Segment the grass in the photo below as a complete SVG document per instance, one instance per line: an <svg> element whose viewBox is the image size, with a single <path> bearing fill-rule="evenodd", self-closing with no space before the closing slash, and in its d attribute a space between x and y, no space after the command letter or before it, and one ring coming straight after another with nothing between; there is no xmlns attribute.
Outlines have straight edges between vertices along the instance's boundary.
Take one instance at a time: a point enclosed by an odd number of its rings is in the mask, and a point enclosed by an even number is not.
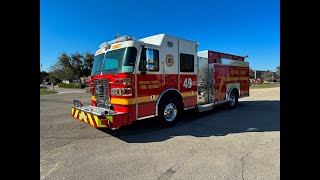
<svg viewBox="0 0 320 180"><path fill-rule="evenodd" d="M51 90L40 90L40 95L49 94L51 94L58 93Z"/></svg>
<svg viewBox="0 0 320 180"><path fill-rule="evenodd" d="M71 84L73 83L67 84L63 83L59 83L58 86L58 87L65 88L78 88L82 89L85 88L85 84Z"/></svg>
<svg viewBox="0 0 320 180"><path fill-rule="evenodd" d="M267 88L280 87L280 84L278 83L267 83L263 84L253 84L248 88L252 89Z"/></svg>

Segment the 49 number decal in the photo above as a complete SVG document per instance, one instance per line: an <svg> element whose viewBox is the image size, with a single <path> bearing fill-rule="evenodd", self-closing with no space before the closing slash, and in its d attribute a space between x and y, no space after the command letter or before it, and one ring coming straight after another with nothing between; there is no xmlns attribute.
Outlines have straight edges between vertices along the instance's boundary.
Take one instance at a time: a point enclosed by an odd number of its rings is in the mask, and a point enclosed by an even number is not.
<svg viewBox="0 0 320 180"><path fill-rule="evenodd" d="M183 86L186 88L191 88L192 86L192 79L190 78L186 78L184 81Z"/></svg>

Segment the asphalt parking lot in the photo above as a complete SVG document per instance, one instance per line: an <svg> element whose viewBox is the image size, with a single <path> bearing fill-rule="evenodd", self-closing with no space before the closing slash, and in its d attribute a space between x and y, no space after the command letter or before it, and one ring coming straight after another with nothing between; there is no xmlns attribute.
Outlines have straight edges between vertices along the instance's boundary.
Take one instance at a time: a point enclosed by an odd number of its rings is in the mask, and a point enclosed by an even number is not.
<svg viewBox="0 0 320 180"><path fill-rule="evenodd" d="M86 104L90 104L91 98L90 94L85 93L83 89L73 90L60 90L58 94L40 95L40 179L114 179L128 179L151 180L179 179L183 180L192 179L228 179L251 180L280 179L280 88L269 88L267 89L254 89L250 91L251 96L240 100L238 108L234 110L228 110L218 109L214 111L194 114L186 112L184 118L172 128L165 128L150 119L138 121L114 131L109 130L103 131L97 129L71 117L72 99L77 98Z"/></svg>

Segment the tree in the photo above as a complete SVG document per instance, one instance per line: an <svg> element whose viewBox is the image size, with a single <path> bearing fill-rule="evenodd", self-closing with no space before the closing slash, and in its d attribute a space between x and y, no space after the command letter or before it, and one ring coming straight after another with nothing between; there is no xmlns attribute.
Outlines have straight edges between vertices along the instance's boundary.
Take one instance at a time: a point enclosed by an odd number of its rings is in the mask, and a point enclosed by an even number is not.
<svg viewBox="0 0 320 180"><path fill-rule="evenodd" d="M42 80L44 79L48 76L50 75L48 73L44 71L40 71L40 82L44 81Z"/></svg>
<svg viewBox="0 0 320 180"><path fill-rule="evenodd" d="M92 66L93 68L94 55L91 53L87 51L84 56L83 61L84 59L84 64L83 75L85 76L89 76L91 74Z"/></svg>
<svg viewBox="0 0 320 180"><path fill-rule="evenodd" d="M80 78L83 76L89 76L91 72L91 69L93 65L94 55L89 52L87 52L83 55L77 52L74 53L69 55L65 52L61 52L63 53L60 53L57 59L57 63L52 66L51 65L50 75L55 78L63 80L64 79L69 80L69 82L75 79L81 80Z"/></svg>
<svg viewBox="0 0 320 180"><path fill-rule="evenodd" d="M277 68L276 66L276 71L277 77L281 78L280 77L280 64Z"/></svg>
<svg viewBox="0 0 320 180"><path fill-rule="evenodd" d="M60 66L62 65L56 64L52 66L51 67L50 76L56 79L64 80L68 80L70 83L74 78L75 77L74 74L73 69L69 68L71 67L65 67L67 68Z"/></svg>
<svg viewBox="0 0 320 180"><path fill-rule="evenodd" d="M71 60L70 65L71 63L71 69L73 69L74 76L79 80L82 75L83 65L84 64L82 60L83 59L83 55L79 54L81 53L75 52L77 53L71 54Z"/></svg>
<svg viewBox="0 0 320 180"><path fill-rule="evenodd" d="M251 67L249 70L249 75L250 79L254 79L255 77L254 69L253 71Z"/></svg>

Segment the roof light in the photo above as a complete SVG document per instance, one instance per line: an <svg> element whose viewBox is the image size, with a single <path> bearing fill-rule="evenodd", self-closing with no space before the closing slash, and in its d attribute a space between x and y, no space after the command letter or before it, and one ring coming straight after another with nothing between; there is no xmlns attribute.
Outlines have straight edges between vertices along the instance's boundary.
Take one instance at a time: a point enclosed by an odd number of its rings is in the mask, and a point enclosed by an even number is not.
<svg viewBox="0 0 320 180"><path fill-rule="evenodd" d="M100 50L102 48L104 48L109 49L111 46L112 45L106 42L105 42L99 45Z"/></svg>
<svg viewBox="0 0 320 180"><path fill-rule="evenodd" d="M100 50L102 48L110 49L111 48L111 44L118 43L118 42L122 42L130 40L135 40L135 38L131 36L125 35L126 36L121 36L121 38L119 34L115 37L117 38L113 40L108 42L105 42L99 45Z"/></svg>
<svg viewBox="0 0 320 180"><path fill-rule="evenodd" d="M124 36L118 37L120 36L119 35L115 36L119 38L117 38L113 40L108 42L109 44L113 44L114 43L126 41L131 40L135 40L134 37L126 35Z"/></svg>

